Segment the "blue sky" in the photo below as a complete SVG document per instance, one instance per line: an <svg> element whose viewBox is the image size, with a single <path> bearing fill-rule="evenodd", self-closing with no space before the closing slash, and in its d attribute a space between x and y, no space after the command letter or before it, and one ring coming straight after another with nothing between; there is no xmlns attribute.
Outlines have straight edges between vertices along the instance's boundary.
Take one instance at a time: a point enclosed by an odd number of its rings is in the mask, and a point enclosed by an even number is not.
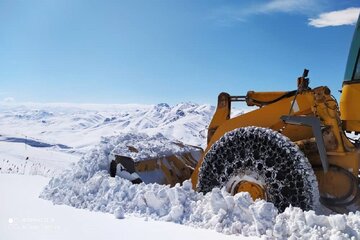
<svg viewBox="0 0 360 240"><path fill-rule="evenodd" d="M310 69L311 86L328 85L337 97L337 90L341 88L347 56L354 28L353 24L360 10L360 1L312 0L228 1L210 0L112 0L103 1L85 0L0 0L0 101L33 102L120 103L155 103L166 102L172 104L189 101L216 104L217 94L223 91L236 95L245 94L248 90L269 91L292 90L296 88L296 80L305 67Z"/></svg>

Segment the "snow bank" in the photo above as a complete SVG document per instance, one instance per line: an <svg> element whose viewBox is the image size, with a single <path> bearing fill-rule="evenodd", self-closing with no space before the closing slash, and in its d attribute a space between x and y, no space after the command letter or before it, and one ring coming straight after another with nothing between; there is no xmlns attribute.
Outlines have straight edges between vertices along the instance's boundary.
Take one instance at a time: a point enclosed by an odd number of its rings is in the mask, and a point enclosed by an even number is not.
<svg viewBox="0 0 360 240"><path fill-rule="evenodd" d="M121 219L129 215L134 215L157 220L169 221L191 226L211 229L228 234L241 234L247 236L259 236L282 239L350 239L360 239L360 212L345 215L319 216L312 211L305 212L298 208L289 207L280 215L273 204L260 200L254 202L247 193L240 193L232 197L226 192L216 188L205 195L193 191L189 181L185 181L181 187L178 183L175 187L153 184L141 184L135 185L124 179L118 177L110 178L108 173L109 163L109 155L127 136L104 138L99 146L87 154L75 165L50 181L41 194L42 198L50 200L55 204L65 204L79 208L84 208L92 210L113 213L115 217Z"/></svg>

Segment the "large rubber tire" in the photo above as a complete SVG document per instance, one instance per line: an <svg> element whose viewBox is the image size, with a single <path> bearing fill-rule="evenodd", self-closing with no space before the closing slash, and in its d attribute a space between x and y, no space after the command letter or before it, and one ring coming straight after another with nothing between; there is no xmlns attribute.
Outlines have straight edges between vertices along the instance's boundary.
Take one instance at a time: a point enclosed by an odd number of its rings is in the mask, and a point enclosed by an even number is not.
<svg viewBox="0 0 360 240"><path fill-rule="evenodd" d="M304 210L314 209L318 202L319 195L316 177L312 168L308 160L295 144L286 137L281 134L270 129L255 127L246 127L233 130L227 133L215 143L212 146L205 156L199 173L198 190L205 193L210 191L216 187L224 187L230 179L237 175L255 174L260 182L264 182L267 201L272 202L282 213L288 205L300 207Z"/></svg>

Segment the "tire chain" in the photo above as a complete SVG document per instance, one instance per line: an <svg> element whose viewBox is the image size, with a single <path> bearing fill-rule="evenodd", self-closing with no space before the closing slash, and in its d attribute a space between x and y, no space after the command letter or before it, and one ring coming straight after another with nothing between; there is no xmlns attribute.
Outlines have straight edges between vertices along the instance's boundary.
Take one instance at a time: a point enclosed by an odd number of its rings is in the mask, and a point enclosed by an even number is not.
<svg viewBox="0 0 360 240"><path fill-rule="evenodd" d="M306 158L296 145L283 135L269 129L256 127L246 127L233 130L227 133L215 143L207 153L200 169L198 186L198 190L205 193L210 191L215 187L223 187L232 176L237 175L243 175L252 172L257 174L266 184L265 189L267 196L267 200L271 202L282 212L289 205L300 207L304 210L308 210L313 209L315 196L314 192L318 191L317 188L316 178L311 166Z"/></svg>

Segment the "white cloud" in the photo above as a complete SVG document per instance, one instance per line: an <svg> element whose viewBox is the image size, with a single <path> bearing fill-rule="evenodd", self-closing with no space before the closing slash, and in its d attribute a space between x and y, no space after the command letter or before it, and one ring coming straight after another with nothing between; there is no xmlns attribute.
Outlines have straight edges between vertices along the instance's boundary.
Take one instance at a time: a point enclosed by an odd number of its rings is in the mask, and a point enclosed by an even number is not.
<svg viewBox="0 0 360 240"><path fill-rule="evenodd" d="M324 0L263 0L256 3L247 4L243 3L237 6L223 6L214 10L212 14L212 18L215 19L222 24L226 24L234 22L246 21L249 16L263 14L280 13L309 15L323 11Z"/></svg>
<svg viewBox="0 0 360 240"><path fill-rule="evenodd" d="M360 7L352 7L345 9L336 11L326 12L326 0L269 0L255 3L249 5L245 5L234 7L223 7L216 10L213 18L224 24L233 22L246 21L249 16L263 14L283 13L290 14L298 14L306 16L319 15L315 18L308 18L308 24L315 27L341 26L342 25L354 25L357 21L360 11Z"/></svg>
<svg viewBox="0 0 360 240"><path fill-rule="evenodd" d="M320 28L321 27L335 26L348 25L354 25L357 21L360 12L360 8L356 8L352 7L342 10L334 11L330 12L322 13L316 18L310 18L309 21L309 25Z"/></svg>
<svg viewBox="0 0 360 240"><path fill-rule="evenodd" d="M303 13L307 11L313 10L313 9L318 7L319 3L319 1L315 0L273 0L258 6L258 12L284 12L288 13L293 12L299 12Z"/></svg>

